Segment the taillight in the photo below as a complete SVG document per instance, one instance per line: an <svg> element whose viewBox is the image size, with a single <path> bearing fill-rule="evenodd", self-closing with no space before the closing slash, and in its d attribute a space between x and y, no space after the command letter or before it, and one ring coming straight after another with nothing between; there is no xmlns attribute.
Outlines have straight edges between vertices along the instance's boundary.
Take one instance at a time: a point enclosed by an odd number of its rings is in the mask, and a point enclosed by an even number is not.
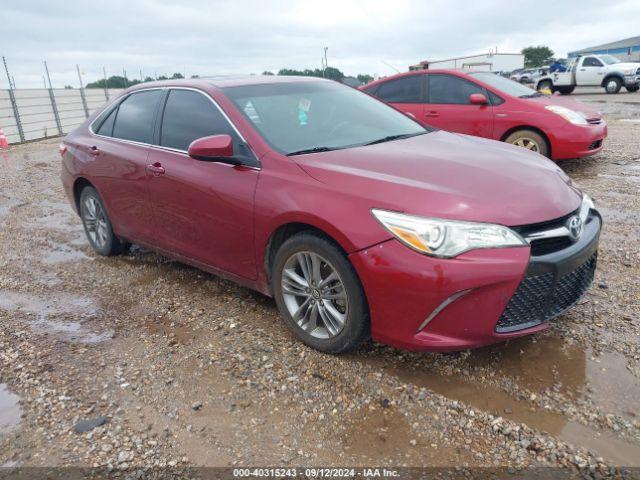
<svg viewBox="0 0 640 480"><path fill-rule="evenodd" d="M62 156L63 158L67 151L67 147L64 143L60 143L62 144L59 144L59 151L61 158Z"/></svg>

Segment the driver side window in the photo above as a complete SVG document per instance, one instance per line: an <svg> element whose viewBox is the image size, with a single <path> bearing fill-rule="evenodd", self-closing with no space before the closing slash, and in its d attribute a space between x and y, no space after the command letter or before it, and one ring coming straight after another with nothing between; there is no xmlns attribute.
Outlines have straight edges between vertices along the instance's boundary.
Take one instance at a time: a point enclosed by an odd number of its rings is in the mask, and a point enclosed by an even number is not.
<svg viewBox="0 0 640 480"><path fill-rule="evenodd" d="M585 67L602 67L603 65L601 61L594 57L586 57L583 63L584 68Z"/></svg>

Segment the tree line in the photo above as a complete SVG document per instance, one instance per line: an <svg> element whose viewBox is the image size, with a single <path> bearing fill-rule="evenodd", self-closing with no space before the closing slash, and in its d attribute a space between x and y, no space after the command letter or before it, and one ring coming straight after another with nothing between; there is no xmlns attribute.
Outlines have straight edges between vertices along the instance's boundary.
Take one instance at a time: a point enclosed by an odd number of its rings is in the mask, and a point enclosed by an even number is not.
<svg viewBox="0 0 640 480"><path fill-rule="evenodd" d="M148 76L142 80L138 79L131 79L125 76L115 75L111 76L106 79L101 79L87 84L85 88L101 88L118 89L127 88L142 83L158 80L181 79L185 78L183 74L179 73L175 73L170 76L162 75L156 78ZM343 72L336 68L332 67L327 67L324 71L320 68L299 70L283 68L277 72L277 75L306 76L310 76L324 78L328 78L342 83L346 76ZM360 74L355 78L362 83L365 84L373 80L373 76L366 74ZM264 71L262 75L275 75L270 71ZM198 78L198 75L193 75L189 78Z"/></svg>

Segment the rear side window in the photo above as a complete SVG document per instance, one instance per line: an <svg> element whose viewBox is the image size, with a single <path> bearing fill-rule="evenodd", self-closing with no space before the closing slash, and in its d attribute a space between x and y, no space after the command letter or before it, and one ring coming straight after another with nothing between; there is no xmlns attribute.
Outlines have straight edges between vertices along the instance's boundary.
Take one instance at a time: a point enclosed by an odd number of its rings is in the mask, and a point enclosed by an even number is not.
<svg viewBox="0 0 640 480"><path fill-rule="evenodd" d="M219 134L227 134L235 138L235 133L227 120L213 103L204 95L196 91L175 89L170 91L165 105L160 136L160 145L167 147L186 151L192 141L202 137Z"/></svg>
<svg viewBox="0 0 640 480"><path fill-rule="evenodd" d="M389 103L422 103L421 94L422 75L412 75L389 81L380 85L375 95L382 100Z"/></svg>
<svg viewBox="0 0 640 480"><path fill-rule="evenodd" d="M162 90L150 90L132 94L121 103L118 109L113 130L113 137L117 138L145 143L152 143L153 127L155 114L159 99L162 95Z"/></svg>
<svg viewBox="0 0 640 480"><path fill-rule="evenodd" d="M476 93L486 94L483 88L475 84L461 78L452 75L430 74L428 80L429 103L434 104L470 104L469 95Z"/></svg>
<svg viewBox="0 0 640 480"><path fill-rule="evenodd" d="M106 119L102 123L102 124L96 133L100 135L112 137L113 133L113 128L116 115L117 108L111 111L108 115Z"/></svg>

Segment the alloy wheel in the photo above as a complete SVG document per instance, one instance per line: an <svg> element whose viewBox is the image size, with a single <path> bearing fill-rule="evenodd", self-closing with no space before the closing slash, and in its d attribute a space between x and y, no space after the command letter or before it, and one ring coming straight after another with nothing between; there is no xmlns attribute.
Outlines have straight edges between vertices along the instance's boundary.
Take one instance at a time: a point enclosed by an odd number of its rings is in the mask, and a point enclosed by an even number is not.
<svg viewBox="0 0 640 480"><path fill-rule="evenodd" d="M285 263L281 278L281 284L283 299L286 307L293 320L303 330L313 337L321 339L328 339L336 336L344 329L349 307L348 298L344 284L335 268L324 258L316 253L308 251L294 253Z"/></svg>
<svg viewBox="0 0 640 480"><path fill-rule="evenodd" d="M109 234L106 214L103 208L96 198L90 195L85 197L82 206L82 218L88 235L93 244L99 249L104 248L107 243Z"/></svg>
<svg viewBox="0 0 640 480"><path fill-rule="evenodd" d="M513 144L514 145L524 148L528 149L535 152L539 152L540 150L538 143L532 139L524 137L516 140Z"/></svg>

